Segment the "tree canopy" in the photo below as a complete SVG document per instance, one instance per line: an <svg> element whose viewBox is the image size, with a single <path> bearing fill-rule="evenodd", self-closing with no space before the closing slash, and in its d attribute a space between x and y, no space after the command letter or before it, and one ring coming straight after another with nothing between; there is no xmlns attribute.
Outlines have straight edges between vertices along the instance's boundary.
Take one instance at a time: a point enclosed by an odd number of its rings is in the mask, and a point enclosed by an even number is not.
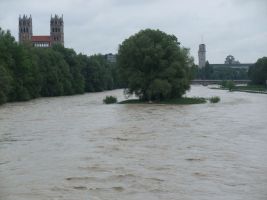
<svg viewBox="0 0 267 200"><path fill-rule="evenodd" d="M228 55L225 60L225 64L229 64L230 65L235 64L239 64L241 63L237 60L235 60L234 56L230 55Z"/></svg>
<svg viewBox="0 0 267 200"><path fill-rule="evenodd" d="M233 68L226 66L215 67L212 65L208 63L208 61L207 60L205 67L201 68L199 68L196 66L195 65L192 69L192 72L193 78L197 79L216 80L241 80L248 79L248 76L247 69L241 68Z"/></svg>
<svg viewBox="0 0 267 200"><path fill-rule="evenodd" d="M78 94L86 92L90 92L108 90L118 88L122 86L119 77L116 63L109 63L104 55L97 55L89 56L78 54L72 49L65 48L60 45L56 45L51 48L36 48L26 45L18 44L12 36L9 31L3 31L0 27L0 104L11 101L23 101L42 96L54 96Z"/></svg>
<svg viewBox="0 0 267 200"><path fill-rule="evenodd" d="M251 79L252 83L257 84L266 84L267 76L267 57L263 57L263 58L258 59L256 63L249 68L249 73L248 71L249 77Z"/></svg>
<svg viewBox="0 0 267 200"><path fill-rule="evenodd" d="M118 65L121 76L126 85L126 93L130 95L134 94L143 100L161 100L181 97L190 87L190 69L193 65L193 59L189 55L189 50L180 46L180 44L174 35L169 35L159 30L145 29L127 39L119 46L118 59Z"/></svg>

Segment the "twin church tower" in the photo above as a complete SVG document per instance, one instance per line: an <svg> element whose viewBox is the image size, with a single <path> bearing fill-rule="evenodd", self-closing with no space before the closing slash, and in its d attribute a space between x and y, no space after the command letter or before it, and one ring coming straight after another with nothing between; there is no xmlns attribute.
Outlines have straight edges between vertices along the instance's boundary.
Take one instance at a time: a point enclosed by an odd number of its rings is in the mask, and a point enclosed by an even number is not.
<svg viewBox="0 0 267 200"><path fill-rule="evenodd" d="M59 44L64 45L64 27L63 14L60 18L58 15L52 16L51 15L50 24L50 35L34 36L33 33L32 22L32 18L30 14L29 18L26 14L21 17L20 15L19 20L19 42L22 43L30 43L35 47L50 47L54 44Z"/></svg>

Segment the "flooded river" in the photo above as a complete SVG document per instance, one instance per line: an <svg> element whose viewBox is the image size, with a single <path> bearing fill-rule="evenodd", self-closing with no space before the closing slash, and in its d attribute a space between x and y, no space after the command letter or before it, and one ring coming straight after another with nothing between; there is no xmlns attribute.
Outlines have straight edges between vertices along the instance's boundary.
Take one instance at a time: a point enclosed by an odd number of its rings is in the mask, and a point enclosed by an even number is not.
<svg viewBox="0 0 267 200"><path fill-rule="evenodd" d="M187 96L196 96L209 97L217 95L221 97L221 102L217 104L186 105L182 106L168 105L102 105L102 99L107 95L116 95L120 101L124 98L121 90L67 97L51 98L42 98L27 102L7 104L0 107L0 200L157 200L267 200L267 95L212 90L202 86L193 86Z"/></svg>

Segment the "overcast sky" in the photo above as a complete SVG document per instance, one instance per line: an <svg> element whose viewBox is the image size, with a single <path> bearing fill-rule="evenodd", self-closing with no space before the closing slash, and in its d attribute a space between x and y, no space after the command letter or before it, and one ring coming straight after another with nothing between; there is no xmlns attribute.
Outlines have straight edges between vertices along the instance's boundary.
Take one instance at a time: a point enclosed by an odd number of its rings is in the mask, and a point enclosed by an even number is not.
<svg viewBox="0 0 267 200"><path fill-rule="evenodd" d="M206 45L207 51L207 59L212 63L223 63L227 55L231 54L242 63L250 62L254 62L260 57L267 56L267 0L0 0L0 27L4 29L9 29L13 35L17 38L18 32L18 18L20 14L31 14L33 19L33 35L49 35L50 31L49 23L51 14L64 14L65 32L65 46L71 48L75 49L75 51L90 55L98 53L116 53L118 49L118 45L126 38L142 29L148 28L159 29L170 34L174 34L183 46L191 49L191 53L197 64L197 56L198 46L203 40Z"/></svg>

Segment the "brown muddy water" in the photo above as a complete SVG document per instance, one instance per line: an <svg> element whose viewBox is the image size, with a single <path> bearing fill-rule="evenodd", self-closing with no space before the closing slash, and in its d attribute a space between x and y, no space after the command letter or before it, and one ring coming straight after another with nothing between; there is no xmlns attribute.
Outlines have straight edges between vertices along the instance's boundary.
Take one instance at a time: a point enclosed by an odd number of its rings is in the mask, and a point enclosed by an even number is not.
<svg viewBox="0 0 267 200"><path fill-rule="evenodd" d="M160 199L175 200L267 200L267 95L213 90L200 86L193 86L187 96L200 96L209 97L217 95L221 97L221 102L217 104L185 105L181 106L169 105L102 105L102 99L107 95L116 95L121 101L123 97L122 90L99 93L93 93L77 96L53 98L42 98L28 102L7 104L0 107L0 200L156 200Z"/></svg>

